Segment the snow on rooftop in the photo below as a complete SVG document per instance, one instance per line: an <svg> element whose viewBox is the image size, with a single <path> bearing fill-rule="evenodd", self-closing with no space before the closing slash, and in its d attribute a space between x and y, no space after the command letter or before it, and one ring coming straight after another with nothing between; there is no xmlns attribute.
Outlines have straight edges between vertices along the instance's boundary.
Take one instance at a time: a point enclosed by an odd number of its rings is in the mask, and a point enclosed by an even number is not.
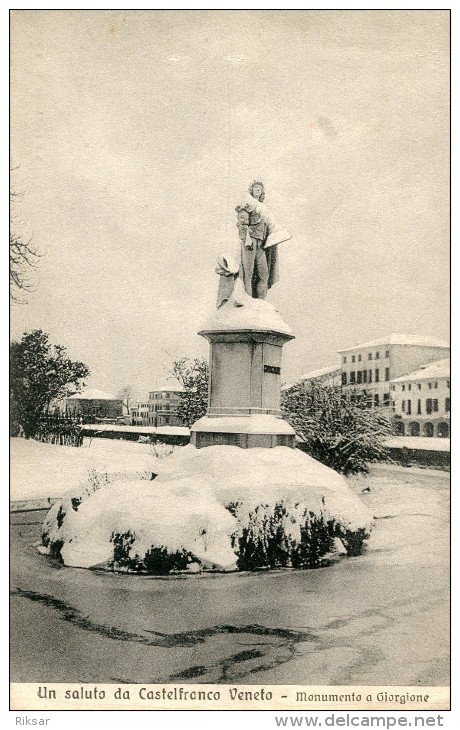
<svg viewBox="0 0 460 730"><path fill-rule="evenodd" d="M330 366L315 370L302 375L301 380L313 379L328 375L330 375L341 372L341 367L336 365Z"/></svg>
<svg viewBox="0 0 460 730"><path fill-rule="evenodd" d="M68 397L68 400L72 399L87 400L122 400L114 395L95 389L85 389L84 391L74 394Z"/></svg>
<svg viewBox="0 0 460 730"><path fill-rule="evenodd" d="M184 392L184 388L178 384L165 384L155 388L150 391L150 393L161 392Z"/></svg>
<svg viewBox="0 0 460 730"><path fill-rule="evenodd" d="M448 377L450 376L450 358L444 359L429 363L409 373L392 380L391 382L404 382L410 380L417 380L437 378Z"/></svg>
<svg viewBox="0 0 460 730"><path fill-rule="evenodd" d="M354 350L389 345L405 345L420 346L435 347L450 348L449 344L445 341L434 338L415 335L411 335L398 333L393 333L385 337L344 349L338 351L342 353Z"/></svg>
<svg viewBox="0 0 460 730"><path fill-rule="evenodd" d="M426 437L414 437L396 436L384 442L384 445L389 448L404 448L422 450L435 451L450 452L450 438Z"/></svg>

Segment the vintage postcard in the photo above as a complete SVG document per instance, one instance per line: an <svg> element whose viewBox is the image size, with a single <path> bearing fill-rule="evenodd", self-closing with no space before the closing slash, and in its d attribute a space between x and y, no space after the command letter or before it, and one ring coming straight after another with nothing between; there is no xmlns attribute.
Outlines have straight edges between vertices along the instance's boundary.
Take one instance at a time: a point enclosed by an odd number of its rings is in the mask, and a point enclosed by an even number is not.
<svg viewBox="0 0 460 730"><path fill-rule="evenodd" d="M279 711L444 710L450 709L449 525L450 449L449 238L450 10L11 10L11 707L15 710L275 710Z"/></svg>

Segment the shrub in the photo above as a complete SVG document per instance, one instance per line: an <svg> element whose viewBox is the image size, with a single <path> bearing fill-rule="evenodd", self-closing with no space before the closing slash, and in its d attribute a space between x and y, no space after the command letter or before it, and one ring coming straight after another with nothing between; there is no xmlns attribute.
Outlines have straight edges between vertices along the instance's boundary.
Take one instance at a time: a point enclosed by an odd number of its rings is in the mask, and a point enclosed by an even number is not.
<svg viewBox="0 0 460 730"><path fill-rule="evenodd" d="M259 505L246 515L239 514L238 505L231 505L230 510L241 520L242 526L239 533L233 535L233 546L238 548L237 566L241 570L252 570L260 568L290 567L301 568L309 568L318 567L321 563L321 558L333 549L333 542L336 531L334 521L325 519L322 514L318 516L297 504L290 508L284 502L277 502L274 507Z"/></svg>
<svg viewBox="0 0 460 730"><path fill-rule="evenodd" d="M45 443L49 443L58 445L73 446L77 447L83 445L82 429L80 425L70 420L50 417L43 417L38 423L35 432L32 434L34 439Z"/></svg>
<svg viewBox="0 0 460 730"><path fill-rule="evenodd" d="M392 433L392 425L382 409L369 407L369 396L360 392L342 392L341 386L328 386L314 381L307 383L299 383L286 390L283 399L283 408L286 418L304 443L305 452L322 463L345 475L368 471L368 463L389 458L383 443Z"/></svg>
<svg viewBox="0 0 460 730"><path fill-rule="evenodd" d="M189 564L193 559L192 555L184 549L169 553L165 547L155 547L152 545L145 555L143 561L143 566L146 572L155 575L165 575L174 572L186 570Z"/></svg>
<svg viewBox="0 0 460 730"><path fill-rule="evenodd" d="M136 538L136 535L130 531L119 533L112 532L110 540L114 545L113 554L113 559L110 566L114 569L123 569L130 571L138 572L141 568L139 556L137 552L132 558L131 553L131 549Z"/></svg>
<svg viewBox="0 0 460 730"><path fill-rule="evenodd" d="M110 564L113 570L125 570L129 572L146 572L153 575L165 575L174 572L186 570L188 566L194 559L192 554L183 549L171 552L163 546L159 547L152 545L141 560L138 553L132 554L134 544L136 540L136 534L130 531L122 533L112 533L110 541L114 544L113 554L113 558Z"/></svg>
<svg viewBox="0 0 460 730"><path fill-rule="evenodd" d="M61 552L64 543L65 542L61 539L49 542L49 556L55 559L59 560L59 562L63 563Z"/></svg>

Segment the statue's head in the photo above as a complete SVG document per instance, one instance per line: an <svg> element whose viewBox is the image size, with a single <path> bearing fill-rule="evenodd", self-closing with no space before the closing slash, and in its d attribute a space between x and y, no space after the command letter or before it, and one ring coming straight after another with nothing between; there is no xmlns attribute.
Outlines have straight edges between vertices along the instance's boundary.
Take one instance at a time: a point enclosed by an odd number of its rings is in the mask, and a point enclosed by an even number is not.
<svg viewBox="0 0 460 730"><path fill-rule="evenodd" d="M262 202L264 201L265 195L265 189L262 181L255 179L257 180L253 180L248 189L249 193L255 198Z"/></svg>

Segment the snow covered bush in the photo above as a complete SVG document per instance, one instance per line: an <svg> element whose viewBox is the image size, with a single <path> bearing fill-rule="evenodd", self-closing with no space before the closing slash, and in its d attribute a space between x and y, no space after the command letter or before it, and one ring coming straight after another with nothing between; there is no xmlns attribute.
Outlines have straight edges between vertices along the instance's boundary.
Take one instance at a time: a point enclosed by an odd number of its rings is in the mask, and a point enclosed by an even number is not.
<svg viewBox="0 0 460 730"><path fill-rule="evenodd" d="M369 407L369 396L361 392L343 392L340 386L332 386L313 381L297 383L283 393L283 408L285 416L305 445L308 454L322 463L345 475L368 471L368 463L389 458L383 443L394 430L383 409Z"/></svg>
<svg viewBox="0 0 460 730"><path fill-rule="evenodd" d="M114 570L125 570L128 572L144 572L155 575L166 575L172 572L180 572L185 571L194 559L192 555L183 549L170 552L164 547L156 547L153 545L149 548L142 559L137 552L132 555L131 551L136 541L136 535L129 531L125 533L112 533L111 541L114 545L113 554L113 559L109 561L109 565Z"/></svg>
<svg viewBox="0 0 460 730"><path fill-rule="evenodd" d="M291 567L296 568L305 567L312 568L320 566L322 558L333 550L334 542L334 521L326 519L322 514L318 516L297 504L291 506L286 502L280 501L272 507L268 505L259 505L251 512L239 515L238 505L231 507L240 524L233 536L233 542L238 554L237 565L240 570L253 570L259 568Z"/></svg>
<svg viewBox="0 0 460 730"><path fill-rule="evenodd" d="M198 570L251 570L276 567L309 568L321 566L339 537L350 556L359 554L372 526L372 515L357 496L349 489L343 477L301 452L286 447L242 449L234 446L216 446L198 449L190 445L158 463L156 480L140 479L139 475L108 476L108 482L96 480L56 503L48 514L43 529L43 547L50 554L60 556L66 565L150 573L155 575Z"/></svg>

